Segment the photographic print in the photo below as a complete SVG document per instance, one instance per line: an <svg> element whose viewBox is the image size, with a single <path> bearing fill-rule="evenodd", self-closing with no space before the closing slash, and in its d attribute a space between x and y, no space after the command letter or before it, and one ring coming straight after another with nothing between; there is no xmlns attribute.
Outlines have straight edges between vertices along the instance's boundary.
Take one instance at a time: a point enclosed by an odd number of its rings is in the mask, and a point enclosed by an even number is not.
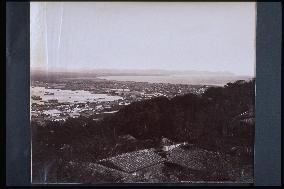
<svg viewBox="0 0 284 189"><path fill-rule="evenodd" d="M32 183L46 184L57 183L92 184L119 183L254 183L255 81L255 54L256 6L255 2L30 2L30 111Z"/></svg>

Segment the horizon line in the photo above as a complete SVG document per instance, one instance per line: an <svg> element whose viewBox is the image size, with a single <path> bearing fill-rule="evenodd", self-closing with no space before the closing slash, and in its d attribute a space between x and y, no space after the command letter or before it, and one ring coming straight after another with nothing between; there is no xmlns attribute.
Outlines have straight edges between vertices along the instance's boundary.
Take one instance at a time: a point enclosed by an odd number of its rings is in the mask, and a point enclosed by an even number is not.
<svg viewBox="0 0 284 189"><path fill-rule="evenodd" d="M137 71L148 71L175 72L198 72L213 73L217 73L228 74L234 76L244 76L255 77L255 74L243 74L235 73L228 71L220 71L202 70L194 70L192 69L186 70L160 69L150 69L144 68L146 69L139 68L141 69L122 68L121 69L117 68L106 68L88 69L79 69L73 70L75 69L70 70L66 70L62 69L63 70L48 69L48 70L41 68L30 68L30 73L35 72L57 73L93 73L96 71Z"/></svg>

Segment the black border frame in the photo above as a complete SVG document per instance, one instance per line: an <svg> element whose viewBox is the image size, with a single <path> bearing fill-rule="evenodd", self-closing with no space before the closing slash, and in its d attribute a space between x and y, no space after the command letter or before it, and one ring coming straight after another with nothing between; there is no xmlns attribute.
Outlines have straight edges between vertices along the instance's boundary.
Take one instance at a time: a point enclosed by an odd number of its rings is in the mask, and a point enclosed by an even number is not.
<svg viewBox="0 0 284 189"><path fill-rule="evenodd" d="M282 6L281 2L257 2L257 26L256 49L256 118L255 151L255 179L254 186L281 186L281 84L281 75L282 19ZM29 58L29 2L6 2L6 91L6 134L6 158L6 186L30 186L30 153L29 102L30 75ZM243 184L209 184L159 184L159 186L218 186L242 186ZM142 184L142 186L154 186L156 185ZM80 186L71 184L67 186ZM131 184L130 186L137 186L137 184ZM101 184L91 186L102 186ZM108 186L114 186L114 184ZM52 186L53 184L47 185Z"/></svg>

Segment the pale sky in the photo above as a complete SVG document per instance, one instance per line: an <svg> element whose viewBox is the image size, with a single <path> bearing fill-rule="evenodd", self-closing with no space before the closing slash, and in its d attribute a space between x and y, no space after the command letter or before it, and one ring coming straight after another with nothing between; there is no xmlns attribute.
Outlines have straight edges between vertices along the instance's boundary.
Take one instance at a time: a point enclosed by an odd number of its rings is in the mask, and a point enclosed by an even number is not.
<svg viewBox="0 0 284 189"><path fill-rule="evenodd" d="M255 66L255 29L256 17L255 2L214 2L210 3L194 2L46 2L31 2L30 25L31 39L31 69L57 70L64 71L106 69L155 69L180 70L227 71L240 75L254 76Z"/></svg>

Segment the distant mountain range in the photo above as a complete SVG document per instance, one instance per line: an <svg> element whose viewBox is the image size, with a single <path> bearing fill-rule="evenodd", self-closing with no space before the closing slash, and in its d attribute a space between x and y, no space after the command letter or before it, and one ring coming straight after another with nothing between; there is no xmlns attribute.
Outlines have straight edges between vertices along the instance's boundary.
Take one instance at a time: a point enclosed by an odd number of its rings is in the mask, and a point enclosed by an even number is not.
<svg viewBox="0 0 284 189"><path fill-rule="evenodd" d="M161 83L184 84L189 84L224 85L229 82L233 82L239 80L249 80L253 77L249 76L234 75L233 73L221 71L217 72L207 71L201 71L187 70L183 71L173 70L149 69L140 70L128 69L95 69L97 70L81 71L74 72L50 71L48 72L40 70L31 70L31 80L37 80L50 81L56 79L69 78L76 79L95 79L93 78L112 80L125 81L148 82ZM152 77L142 77L144 76L154 76Z"/></svg>
<svg viewBox="0 0 284 189"><path fill-rule="evenodd" d="M152 69L98 69L88 70L68 71L51 71L47 72L43 70L37 69L33 70L31 70L31 75L37 74L50 75L55 75L59 74L66 75L81 75L86 76L86 74L89 76L93 75L94 76L112 76L116 75L123 76L121 75L134 76L138 75L141 76L146 76L151 75L155 76L162 75L177 75L208 76L236 76L236 75L230 72L226 71L206 71L186 70L172 70Z"/></svg>

